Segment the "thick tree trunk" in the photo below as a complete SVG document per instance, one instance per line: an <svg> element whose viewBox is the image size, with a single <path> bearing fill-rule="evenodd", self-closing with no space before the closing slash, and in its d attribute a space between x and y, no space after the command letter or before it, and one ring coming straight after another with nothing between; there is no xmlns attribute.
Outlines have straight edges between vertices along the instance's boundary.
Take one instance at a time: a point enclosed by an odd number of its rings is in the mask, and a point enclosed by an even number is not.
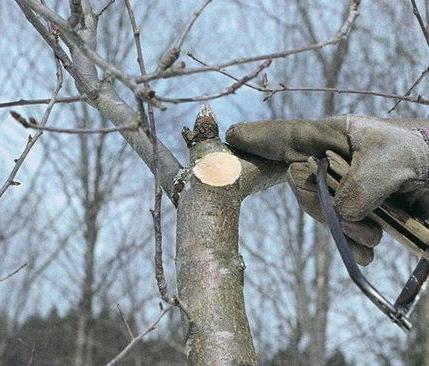
<svg viewBox="0 0 429 366"><path fill-rule="evenodd" d="M217 125L211 112L207 107L203 107L199 114L193 131L184 128L184 137L190 147L190 168L178 179L171 195L178 206L177 219L177 244L176 263L179 297L186 306L191 320L184 318L188 361L192 365L203 366L242 365L257 365L257 359L246 314L243 291L244 285L244 264L238 249L238 227L241 202L246 196L284 181L287 169L286 165L245 155L238 156L219 140Z"/></svg>
<svg viewBox="0 0 429 366"><path fill-rule="evenodd" d="M189 363L193 365L256 365L257 361L244 305L243 286L244 264L238 250L238 228L241 199L238 182L222 187L215 187L201 182L192 174L186 182L180 198L178 209L177 232L177 255L176 259L179 295L187 306L193 322L188 323L186 341ZM227 151L217 138L198 143L192 150L192 163L210 152Z"/></svg>

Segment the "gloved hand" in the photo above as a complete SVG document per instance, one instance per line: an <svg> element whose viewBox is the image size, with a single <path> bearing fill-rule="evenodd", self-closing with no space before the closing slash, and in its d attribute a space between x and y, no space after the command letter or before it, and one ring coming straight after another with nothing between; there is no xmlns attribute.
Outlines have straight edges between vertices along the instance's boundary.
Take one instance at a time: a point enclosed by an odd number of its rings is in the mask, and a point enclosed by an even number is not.
<svg viewBox="0 0 429 366"><path fill-rule="evenodd" d="M341 181L334 198L334 206L342 219L343 227L357 262L365 266L373 260L373 248L381 239L382 231L379 225L365 217L389 196L394 194L401 203L401 207L422 216L429 214L429 192L426 188L429 175L429 148L423 136L429 136L429 128L424 130L425 126L429 127L429 121L413 119L394 120L355 116L328 117L320 122L299 120L285 121L265 121L235 124L227 131L226 138L227 142L239 150L268 159L286 162L289 166L289 181L302 207L317 220L323 222L324 218L320 208L315 179L308 166L307 159L311 156L318 158L324 157L326 150L332 150L351 162L351 169ZM424 129L419 131L415 128Z"/></svg>

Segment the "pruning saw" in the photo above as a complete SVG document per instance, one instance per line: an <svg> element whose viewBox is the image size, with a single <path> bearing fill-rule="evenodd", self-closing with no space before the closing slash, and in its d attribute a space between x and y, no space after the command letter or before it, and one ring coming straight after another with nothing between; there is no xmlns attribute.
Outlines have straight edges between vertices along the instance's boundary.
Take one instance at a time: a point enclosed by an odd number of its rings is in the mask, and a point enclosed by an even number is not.
<svg viewBox="0 0 429 366"><path fill-rule="evenodd" d="M393 304L377 290L366 278L362 273L354 258L346 238L343 232L339 218L333 206L331 194L334 195L341 179L350 168L349 164L339 155L331 151L326 151L326 158L319 160L309 158L309 164L316 177L320 202L330 230L342 260L352 280L365 295L385 314L404 331L408 331L413 327L409 317L420 297L420 293L426 286L429 273L429 221L411 216L388 199L368 216L381 226L383 230L392 236L420 258L417 265Z"/></svg>

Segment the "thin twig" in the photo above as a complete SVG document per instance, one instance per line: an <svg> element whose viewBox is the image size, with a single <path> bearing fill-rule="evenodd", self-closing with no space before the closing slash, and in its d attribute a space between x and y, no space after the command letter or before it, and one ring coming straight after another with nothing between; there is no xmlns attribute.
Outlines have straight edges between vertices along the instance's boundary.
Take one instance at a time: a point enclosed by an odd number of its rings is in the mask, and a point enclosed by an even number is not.
<svg viewBox="0 0 429 366"><path fill-rule="evenodd" d="M161 73L168 69L171 72L176 69L171 68L178 58L179 58L183 44L187 36L190 32L194 23L198 18L206 7L213 0L205 0L196 11L192 14L183 30L176 40L173 42L173 46L168 49L161 57L159 61L156 69L156 73ZM178 70L183 69L185 65L183 63L183 67L179 67Z"/></svg>
<svg viewBox="0 0 429 366"><path fill-rule="evenodd" d="M186 38L190 31L191 31L192 27L205 8L213 1L211 0L207 0L203 1L199 8L192 14L187 23L181 34L179 36L175 43L174 47L180 50L181 49Z"/></svg>
<svg viewBox="0 0 429 366"><path fill-rule="evenodd" d="M52 100L49 98L45 98L41 99L21 99L14 101L0 103L0 108L6 108L20 106L35 105L44 104L48 104ZM69 97L57 98L55 101L56 105L57 104L63 103L61 104L73 103L83 101L85 97L83 96L73 96Z"/></svg>
<svg viewBox="0 0 429 366"><path fill-rule="evenodd" d="M359 90L349 89L345 89L322 87L294 87L282 86L282 88L277 89L273 89L269 92L270 94L263 99L267 100L277 93L282 92L326 92L342 94L351 94L368 95L381 97L391 99L399 99L401 100L424 105L429 105L429 99L425 97L419 95L415 97L411 96L405 96L382 92L376 91Z"/></svg>
<svg viewBox="0 0 429 366"><path fill-rule="evenodd" d="M29 135L26 146L20 157L15 161L15 165L2 187L0 189L0 198L4 194L9 187L14 184L14 179L19 170L28 154L34 145L43 133L43 131L38 131L33 137ZM56 100L56 98L63 84L63 76L61 63L57 57L55 57L57 83L55 89L41 121L40 126L45 126L48 120Z"/></svg>
<svg viewBox="0 0 429 366"><path fill-rule="evenodd" d="M129 0L124 0L130 20L134 36L137 54L137 60L140 70L141 74L144 75L145 73L145 69L143 56L140 39L140 28L138 27L136 22L134 13L130 3Z"/></svg>
<svg viewBox="0 0 429 366"><path fill-rule="evenodd" d="M187 52L187 56L188 56L195 61L204 66L211 66L200 59L190 52ZM257 86L247 82L246 81L243 85L255 90L263 92L267 92L266 88L261 88ZM218 70L217 72L230 78L236 81L240 80L241 79L224 70Z"/></svg>
<svg viewBox="0 0 429 366"><path fill-rule="evenodd" d="M44 127L36 125L27 125L26 128L29 128L42 131L58 133L69 134L104 134L116 132L127 131L138 131L139 126L135 125L129 125L113 127L99 128L90 129L80 128L73 129L50 127Z"/></svg>
<svg viewBox="0 0 429 366"><path fill-rule="evenodd" d="M25 263L18 268L9 274L1 278L0 277L0 282L3 282L7 280L19 272L28 265L26 264L28 263Z"/></svg>
<svg viewBox="0 0 429 366"><path fill-rule="evenodd" d="M27 19L34 27L54 52L55 56L60 59L63 64L65 69L74 79L83 90L86 95L91 99L95 98L97 96L98 92L97 86L87 82L87 79L72 61L62 47L58 44L58 40L49 32L30 6L27 0L15 0L18 5ZM37 3L38 6L45 8L42 3ZM56 24L58 23L52 22ZM68 26L67 21L66 24Z"/></svg>
<svg viewBox="0 0 429 366"><path fill-rule="evenodd" d="M157 283L158 289L162 299L170 305L180 305L177 296L170 293L166 282L162 259L162 239L161 216L162 189L160 184L159 173L159 154L155 120L152 105L147 102L149 126L145 127L152 144L153 150L153 172L155 183L155 197L154 208L151 212L154 224L155 240L155 276ZM146 73L145 64L140 42L140 32L137 26L132 8L128 0L124 0L127 9L134 35L137 50L139 67L143 77ZM142 100L140 100L140 114L143 119L142 123L145 124L147 120L145 114L144 106ZM146 90L150 90L149 81L143 81Z"/></svg>
<svg viewBox="0 0 429 366"><path fill-rule="evenodd" d="M151 81L157 79L162 79L211 71L219 71L225 68L238 65L271 59L285 58L294 55L305 52L317 50L325 47L335 45L341 41L346 39L359 13L358 11L359 1L352 1L350 7L349 15L337 33L333 37L326 41L313 44L299 48L285 51L262 55L242 58L237 58L221 64L213 66L205 66L196 68L176 69L170 69L163 71L157 71L153 73L140 76L136 78L137 83L141 83L145 81Z"/></svg>
<svg viewBox="0 0 429 366"><path fill-rule="evenodd" d="M237 81L222 91L218 93L211 95L205 95L193 97L183 98L170 98L158 96L157 97L160 101L168 103L175 103L173 104L192 102L198 102L211 100L219 98L232 94L244 85L249 85L247 82L257 77L262 71L270 66L272 61L270 60L266 60L251 72L240 79L235 78L233 79Z"/></svg>
<svg viewBox="0 0 429 366"><path fill-rule="evenodd" d="M410 0L413 8L413 13L415 16L419 24L425 38L427 44L429 47L429 34L427 24L426 27L421 16L418 8L414 0ZM427 67L407 91L404 95L405 96L406 96L410 95L412 90L417 87L424 78L429 71L429 67ZM401 99L400 98L388 112L389 113L390 113L395 110L401 101ZM426 11L428 10L426 5ZM428 19L426 19L427 23Z"/></svg>
<svg viewBox="0 0 429 366"><path fill-rule="evenodd" d="M263 99L267 100L277 93L282 92L322 92L344 94L349 94L368 95L390 99L394 99L424 105L429 105L429 99L420 95L416 96L402 95L387 93L380 91L373 91L353 89L328 88L326 87L288 87L283 85L281 88L277 89L270 88L266 86L260 86L246 82L243 85L257 91L269 94ZM238 82L240 79L230 73L223 70L218 70L218 72ZM209 66L209 65L192 54L188 52L188 56L202 65ZM426 75L429 71L429 66L422 74L418 80Z"/></svg>
<svg viewBox="0 0 429 366"><path fill-rule="evenodd" d="M129 354L132 349L149 333L155 329L158 324L165 314L172 310L175 307L171 306L164 309L162 309L160 313L156 319L141 333L137 336L133 338L131 342L119 353L116 357L106 364L106 366L112 366L116 365Z"/></svg>
<svg viewBox="0 0 429 366"><path fill-rule="evenodd" d="M421 16L418 8L416 4L415 0L411 0L411 3L413 8L413 12L419 24L425 38L427 44L429 47L429 34L428 30L425 25Z"/></svg>
<svg viewBox="0 0 429 366"><path fill-rule="evenodd" d="M97 19L98 18L115 2L115 0L109 0L98 12L96 15Z"/></svg>
<svg viewBox="0 0 429 366"><path fill-rule="evenodd" d="M119 304L117 304L117 306L121 319L124 324L127 331L130 337L131 342L135 337L131 328L129 324L126 320L122 312Z"/></svg>
<svg viewBox="0 0 429 366"><path fill-rule="evenodd" d="M409 96L414 88L420 83L429 72L429 67L427 67L415 81L412 85L407 91L404 95L405 96ZM399 104L402 100L403 99L399 99L394 105L388 112L389 113L390 113L396 109Z"/></svg>
<svg viewBox="0 0 429 366"><path fill-rule="evenodd" d="M14 111L10 111L12 117L25 128L28 128L40 131L69 134L105 134L114 132L125 131L137 131L139 126L135 124L131 125L109 127L89 129L85 128L62 128L56 127L44 126L37 124L33 117L28 121L18 113Z"/></svg>

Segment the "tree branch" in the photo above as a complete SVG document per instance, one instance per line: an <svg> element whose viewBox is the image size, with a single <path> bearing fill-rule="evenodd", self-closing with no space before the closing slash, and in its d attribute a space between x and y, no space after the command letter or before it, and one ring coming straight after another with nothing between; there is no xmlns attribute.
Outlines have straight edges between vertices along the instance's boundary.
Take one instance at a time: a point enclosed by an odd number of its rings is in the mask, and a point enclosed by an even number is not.
<svg viewBox="0 0 429 366"><path fill-rule="evenodd" d="M44 131L51 132L69 134L103 134L115 132L126 131L138 131L138 125L133 125L113 127L99 128L90 129L84 128L73 128L73 129L43 126L36 123L35 119L30 117L29 121L28 121L18 113L14 111L10 111L12 117L25 128L28 128L40 131Z"/></svg>
<svg viewBox="0 0 429 366"><path fill-rule="evenodd" d="M145 126L153 147L153 172L155 183L155 191L154 208L151 212L153 220L155 241L155 254L154 258L155 266L155 276L159 292L162 299L169 304L177 306L180 302L177 296L172 294L168 288L163 267L162 248L161 206L162 202L162 190L159 177L159 156L158 143L154 113L151 103L147 103L148 112L149 126ZM145 75L146 71L140 40L140 31L136 23L134 13L130 4L129 0L124 0L128 13L133 31L137 52L137 59L140 69L142 75ZM140 100L142 122L144 126L147 119L144 108L143 100ZM143 84L147 90L151 89L148 81Z"/></svg>
<svg viewBox="0 0 429 366"><path fill-rule="evenodd" d="M200 6L191 16L182 32L179 36L175 43L175 44L174 48L181 49L185 40L187 36L190 32L195 22L204 10L213 0L204 0Z"/></svg>
<svg viewBox="0 0 429 366"><path fill-rule="evenodd" d="M404 95L404 97L406 97L410 95L413 89L417 87L418 85L425 77L429 72L429 67L427 67L415 81L407 91ZM398 99L398 100L394 105L388 112L389 113L390 113L396 109L399 104L403 99Z"/></svg>
<svg viewBox="0 0 429 366"><path fill-rule="evenodd" d="M28 154L34 145L43 133L43 131L39 131L33 137L29 135L26 146L20 157L15 161L15 165L2 187L0 189L0 198L11 185L16 185L14 179ZM55 62L57 71L56 73L57 81L56 86L50 101L47 107L43 116L40 124L42 127L45 126L49 118L52 109L55 103L56 98L63 84L63 79L62 68L58 58L55 56Z"/></svg>
<svg viewBox="0 0 429 366"><path fill-rule="evenodd" d="M0 108L6 108L20 106L34 105L43 104L48 104L52 100L49 98L45 98L41 99L21 99L14 101L0 103ZM73 103L77 102L84 101L85 97L83 96L73 96L69 97L57 98L55 101L56 104L64 104Z"/></svg>
<svg viewBox="0 0 429 366"><path fill-rule="evenodd" d="M133 338L131 342L119 353L116 357L106 364L106 366L112 366L116 365L127 356L136 345L149 333L156 329L156 327L160 321L164 316L175 307L171 306L164 309L162 309L160 313L156 319L141 333L137 336Z"/></svg>
<svg viewBox="0 0 429 366"><path fill-rule="evenodd" d="M180 103L197 102L206 101L220 98L228 95L233 94L240 88L244 85L248 85L247 82L257 77L262 71L270 66L272 61L270 60L266 60L251 72L240 79L236 79L237 81L222 91L218 93L211 95L206 95L193 97L181 98L172 98L157 96L157 99L163 102L176 104Z"/></svg>
<svg viewBox="0 0 429 366"><path fill-rule="evenodd" d="M428 46L429 48L429 32L423 21L418 8L416 4L415 0L411 0L411 2L413 9L413 13L415 16L418 22L423 34L425 39Z"/></svg>
<svg viewBox="0 0 429 366"><path fill-rule="evenodd" d="M135 78L137 82L140 83L157 79L163 79L178 76L188 75L210 71L219 71L227 67L271 59L284 58L304 52L313 51L329 46L335 45L342 40L346 39L356 19L359 14L358 10L360 1L356 0L352 0L349 9L349 14L346 20L335 35L327 41L313 44L299 48L285 51L243 58L237 58L221 64L213 66L206 66L198 68L176 69L168 69L164 71L159 71Z"/></svg>
<svg viewBox="0 0 429 366"><path fill-rule="evenodd" d="M0 282L3 282L7 280L19 272L28 265L25 263L12 272L1 278L0 277Z"/></svg>
<svg viewBox="0 0 429 366"><path fill-rule="evenodd" d="M125 126L139 124L139 116L127 103L118 96L108 77L100 83L93 62L83 51L69 43L73 62L61 48L55 43L53 38L48 33L46 29L27 4L31 4L32 8L37 10L40 15L58 22L69 31L69 26L67 22L37 1L29 0L15 0L18 4L29 21L43 37L63 63L65 68L75 80L78 89L83 90L88 97L85 101L98 110L107 119L111 121L117 126ZM176 175L182 166L166 147L160 142L158 146L160 159L160 179L161 183L170 199L174 180ZM122 135L149 167L153 170L153 148L150 140L142 130L137 132L131 131L121 131ZM96 50L96 21L90 22L91 13L86 22L85 33L81 33L84 39L80 38L83 42L90 44L92 48ZM84 73L85 77L80 73Z"/></svg>

